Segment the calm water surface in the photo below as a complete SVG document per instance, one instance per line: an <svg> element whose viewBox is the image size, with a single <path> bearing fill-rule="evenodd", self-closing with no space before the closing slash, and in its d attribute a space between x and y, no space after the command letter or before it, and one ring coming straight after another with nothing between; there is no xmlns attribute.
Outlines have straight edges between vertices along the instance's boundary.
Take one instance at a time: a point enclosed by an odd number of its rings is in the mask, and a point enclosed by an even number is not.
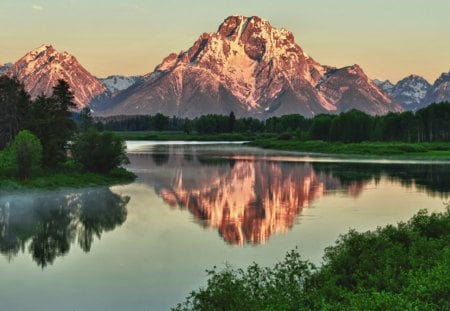
<svg viewBox="0 0 450 311"><path fill-rule="evenodd" d="M129 142L130 169L138 175L136 182L123 186L63 190L48 192L0 192L0 310L166 310L183 300L189 291L203 285L206 279L205 269L228 262L237 267L244 267L255 261L264 265L272 265L283 258L286 252L297 246L303 257L320 264L324 248L349 229L366 230L407 219L423 208L433 211L444 211L450 191L450 163L437 163L342 159L268 151L231 144L214 144Z"/></svg>

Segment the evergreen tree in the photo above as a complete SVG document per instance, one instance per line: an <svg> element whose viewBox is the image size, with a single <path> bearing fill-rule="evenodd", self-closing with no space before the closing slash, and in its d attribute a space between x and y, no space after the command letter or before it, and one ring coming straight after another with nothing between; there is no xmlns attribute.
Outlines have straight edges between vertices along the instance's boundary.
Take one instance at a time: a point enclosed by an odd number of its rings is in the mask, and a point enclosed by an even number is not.
<svg viewBox="0 0 450 311"><path fill-rule="evenodd" d="M78 118L78 130L83 133L87 131L87 129L94 126L93 118L92 115L91 111L89 107L84 107L80 112Z"/></svg>
<svg viewBox="0 0 450 311"><path fill-rule="evenodd" d="M50 97L40 96L35 99L31 107L26 128L33 132L40 140L43 146L43 163L48 166L53 166L65 160L67 156L66 150L67 144L75 132L76 126L72 119L70 110L76 107L73 101L73 95L69 88L69 85L63 80L59 80L57 85L53 88L54 94Z"/></svg>
<svg viewBox="0 0 450 311"><path fill-rule="evenodd" d="M233 132L234 130L235 124L236 122L236 118L234 113L233 111L229 114L228 121L228 130L229 132Z"/></svg>
<svg viewBox="0 0 450 311"><path fill-rule="evenodd" d="M30 101L29 95L25 92L23 84L19 82L16 78L10 78L4 75L0 77L0 149L2 149L11 142L22 127L29 107Z"/></svg>

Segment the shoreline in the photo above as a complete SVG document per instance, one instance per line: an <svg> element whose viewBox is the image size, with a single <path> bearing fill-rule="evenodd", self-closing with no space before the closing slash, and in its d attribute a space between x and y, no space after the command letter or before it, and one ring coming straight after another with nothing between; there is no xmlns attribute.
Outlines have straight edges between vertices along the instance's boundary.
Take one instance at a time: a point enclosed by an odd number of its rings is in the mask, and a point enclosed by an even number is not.
<svg viewBox="0 0 450 311"><path fill-rule="evenodd" d="M248 146L258 147L263 149L296 152L300 152L305 154L320 156L349 157L354 157L363 159L410 160L450 161L450 143L415 143L393 142L373 142L351 143L348 144L339 142L309 141L266 139L264 140L256 140L245 144Z"/></svg>
<svg viewBox="0 0 450 311"><path fill-rule="evenodd" d="M102 175L90 172L69 170L57 170L44 172L30 179L23 181L13 178L0 179L0 192L23 190L53 190L65 188L81 188L103 186L111 186L125 184L135 181L136 175L125 168L116 168L108 175Z"/></svg>

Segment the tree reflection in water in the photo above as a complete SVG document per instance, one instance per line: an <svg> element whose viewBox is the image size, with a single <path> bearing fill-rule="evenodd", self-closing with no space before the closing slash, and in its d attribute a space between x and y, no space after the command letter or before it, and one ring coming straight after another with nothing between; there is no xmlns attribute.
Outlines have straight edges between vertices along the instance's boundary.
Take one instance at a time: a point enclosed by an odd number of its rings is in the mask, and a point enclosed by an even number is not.
<svg viewBox="0 0 450 311"><path fill-rule="evenodd" d="M77 241L80 247L86 252L90 251L95 236L100 239L103 232L107 232L121 225L126 220L127 214L126 207L129 201L129 197L119 195L112 192L107 187L84 190L76 190L44 193L16 194L0 196L0 252L11 259L21 251L28 250L35 262L43 268L53 263L56 257L64 255L68 253L72 244Z"/></svg>

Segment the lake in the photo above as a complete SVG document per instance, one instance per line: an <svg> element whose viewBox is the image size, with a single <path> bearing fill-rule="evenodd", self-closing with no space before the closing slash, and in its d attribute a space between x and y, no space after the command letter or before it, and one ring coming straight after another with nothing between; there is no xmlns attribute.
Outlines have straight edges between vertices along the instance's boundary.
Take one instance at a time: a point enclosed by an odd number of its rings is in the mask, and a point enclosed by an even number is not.
<svg viewBox="0 0 450 311"><path fill-rule="evenodd" d="M81 189L65 189L56 191L0 192L0 310L168 310L186 297L190 291L204 284L207 278L204 270L229 263L236 267L244 267L254 262L270 266L282 259L287 251L297 247L303 258L320 265L323 249L351 228L363 231L407 220L421 209L440 212L445 210L450 190L450 162L392 161L387 160L339 158L258 149L230 143L196 143L128 142L130 163L128 168L138 176L134 183L118 186Z"/></svg>

